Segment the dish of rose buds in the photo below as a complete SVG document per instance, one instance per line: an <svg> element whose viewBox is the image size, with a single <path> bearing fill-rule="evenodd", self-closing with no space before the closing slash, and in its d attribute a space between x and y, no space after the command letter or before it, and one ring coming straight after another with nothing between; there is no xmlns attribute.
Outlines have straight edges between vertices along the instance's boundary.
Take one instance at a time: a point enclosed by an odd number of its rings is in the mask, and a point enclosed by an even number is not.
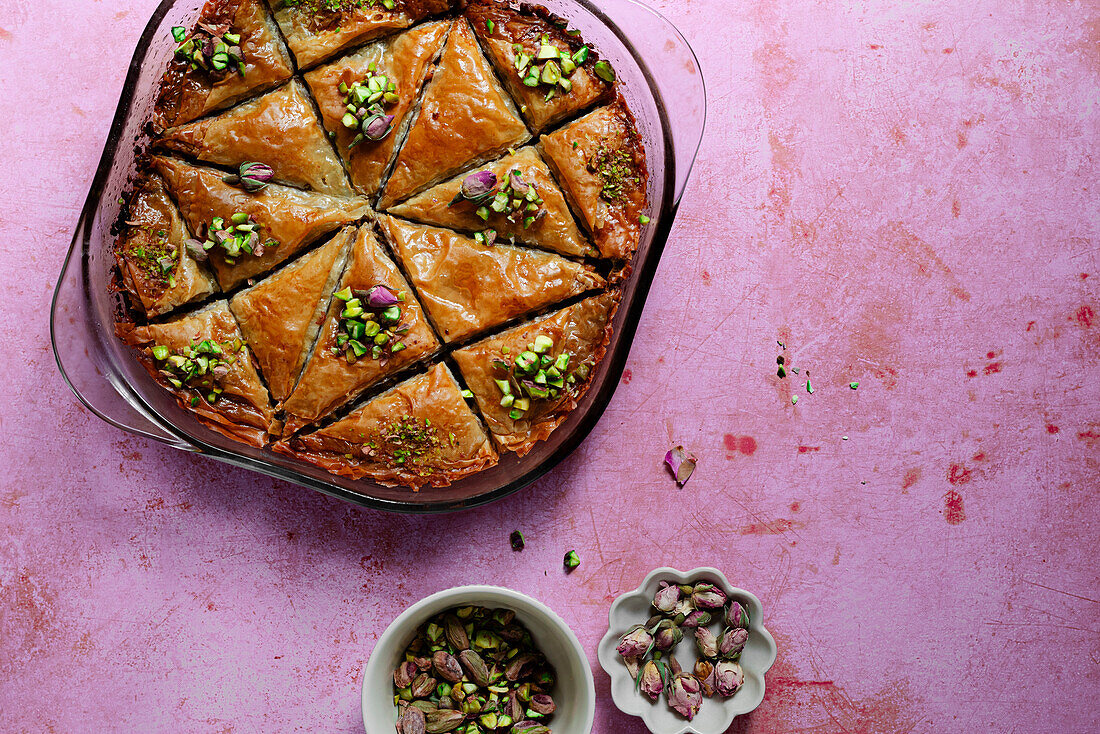
<svg viewBox="0 0 1100 734"><path fill-rule="evenodd" d="M456 732L464 734L504 731L516 734L551 734L549 726L557 707L550 693L555 683L555 671L535 645L529 631L515 619L515 611L469 606L449 610L437 615L421 626L405 651L404 660L393 673L395 703L398 707L397 734L422 734L426 732Z"/></svg>
<svg viewBox="0 0 1100 734"><path fill-rule="evenodd" d="M685 573L666 567L651 572L637 589L616 598L609 613L609 628L598 649L600 663L611 678L611 698L623 712L642 717L647 727L657 734L679 734L686 731L714 734L726 731L735 716L753 710L764 697L764 675L776 659L775 643L763 624L763 612L759 600L749 592L733 587L718 569L702 568Z"/></svg>
<svg viewBox="0 0 1100 734"><path fill-rule="evenodd" d="M411 487L442 486L495 465L504 452L524 455L559 426L584 394L607 346L624 276L649 218L645 150L611 65L562 19L536 7L495 0L269 0L209 0L194 27L174 27L175 55L161 82L148 154L140 155L114 249L127 310L115 329L152 377L203 424L242 443L271 450L350 478Z"/></svg>

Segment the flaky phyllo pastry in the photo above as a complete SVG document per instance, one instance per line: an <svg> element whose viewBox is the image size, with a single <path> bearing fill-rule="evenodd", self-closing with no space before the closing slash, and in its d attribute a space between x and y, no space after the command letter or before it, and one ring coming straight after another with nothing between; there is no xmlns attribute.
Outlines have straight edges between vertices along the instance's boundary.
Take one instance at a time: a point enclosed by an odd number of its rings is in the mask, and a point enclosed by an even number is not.
<svg viewBox="0 0 1100 734"><path fill-rule="evenodd" d="M116 230L117 286L123 297L116 331L158 386L172 393L184 431L210 430L342 477L421 489L443 486L528 453L566 421L594 380L613 332L620 295L617 287L649 222L647 155L614 69L567 21L540 8L497 0L208 0L194 26L173 28L174 49L148 129L153 139L139 160Z"/></svg>

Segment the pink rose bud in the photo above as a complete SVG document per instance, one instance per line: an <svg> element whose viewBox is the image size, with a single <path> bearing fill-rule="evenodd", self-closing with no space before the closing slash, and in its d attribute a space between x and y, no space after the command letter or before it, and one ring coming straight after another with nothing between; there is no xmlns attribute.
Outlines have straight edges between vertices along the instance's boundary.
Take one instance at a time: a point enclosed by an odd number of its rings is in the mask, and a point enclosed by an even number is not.
<svg viewBox="0 0 1100 734"><path fill-rule="evenodd" d="M715 687L717 692L721 695L727 697L734 695L744 682L744 676L743 671L740 665L731 661L721 661L715 667Z"/></svg>
<svg viewBox="0 0 1100 734"><path fill-rule="evenodd" d="M742 628L735 628L726 630L722 637L719 647L720 654L725 658L735 658L740 655L749 637L749 630Z"/></svg>
<svg viewBox="0 0 1100 734"><path fill-rule="evenodd" d="M669 706L690 721L698 712L702 702L701 683L690 673L680 673L675 676L669 685L667 695Z"/></svg>

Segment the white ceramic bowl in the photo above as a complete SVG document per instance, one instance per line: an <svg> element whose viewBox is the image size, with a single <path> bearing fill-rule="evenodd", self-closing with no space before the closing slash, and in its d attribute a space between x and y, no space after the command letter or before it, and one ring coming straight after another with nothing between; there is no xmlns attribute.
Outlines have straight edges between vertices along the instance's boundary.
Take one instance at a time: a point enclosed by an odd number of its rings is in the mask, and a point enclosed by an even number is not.
<svg viewBox="0 0 1100 734"><path fill-rule="evenodd" d="M641 717L649 730L655 734L721 734L729 728L736 716L750 712L762 702L765 690L764 675L776 660L777 644L763 625L763 609L756 596L732 585L721 572L713 568L698 568L685 573L668 567L656 569L648 574L638 589L619 596L612 604L609 613L609 629L598 646L598 657L601 665L611 679L611 695L616 706L625 713ZM693 584L700 581L708 581L723 589L732 599L742 604L748 612L750 620L750 634L739 662L744 670L744 684L733 697L726 698L715 696L704 699L699 713L689 722L670 708L664 696L653 702L638 690L616 649L621 635L634 625L643 624L653 613L651 603L661 581L679 584ZM684 639L673 651L685 671L690 672L698 657L693 635L685 634Z"/></svg>
<svg viewBox="0 0 1100 734"><path fill-rule="evenodd" d="M420 626L432 616L449 608L474 605L490 608L507 608L515 611L517 620L529 630L537 646L555 669L557 680L552 696L558 707L550 725L555 734L590 734L594 720L595 696L593 677L584 651L575 635L562 619L545 605L519 592L492 586L465 586L445 590L424 598L407 609L392 622L379 639L364 669L362 692L362 711L366 734L394 734L397 712L393 699L393 672Z"/></svg>

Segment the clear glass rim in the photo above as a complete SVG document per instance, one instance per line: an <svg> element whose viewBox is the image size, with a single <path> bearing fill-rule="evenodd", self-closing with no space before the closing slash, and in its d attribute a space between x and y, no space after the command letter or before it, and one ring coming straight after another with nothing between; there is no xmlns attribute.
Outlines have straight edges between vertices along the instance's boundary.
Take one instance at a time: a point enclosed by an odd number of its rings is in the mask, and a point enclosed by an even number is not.
<svg viewBox="0 0 1100 734"><path fill-rule="evenodd" d="M677 162L674 141L663 95L647 63L615 21L590 0L573 0L610 28L640 69L652 95L660 121L661 143L664 149L664 183L659 219L643 261L634 263L630 278L636 280L633 297L619 328L619 345L605 356L606 377L592 395L592 401L570 433L552 453L514 479L494 489L464 499L406 502L361 494L271 463L223 450L186 433L161 418L124 380L108 380L121 397L164 433L164 437L129 426L98 409L79 390L65 368L57 340L58 301L79 245L82 297L89 298L88 255L91 222L102 195L105 182L118 149L140 71L153 35L176 0L161 0L139 38L97 169L82 209L51 300L50 321L51 345L58 368L70 390L90 412L115 427L312 489L364 507L403 514L426 514L448 512L481 506L513 494L542 477L576 449L600 420L621 378L654 277L670 233L687 180L701 144L706 115L705 83L696 53L674 24L654 9L633 0L623 0L656 17L675 33L695 64L704 93L700 102L703 118L694 148L686 159L683 189L676 191Z"/></svg>

